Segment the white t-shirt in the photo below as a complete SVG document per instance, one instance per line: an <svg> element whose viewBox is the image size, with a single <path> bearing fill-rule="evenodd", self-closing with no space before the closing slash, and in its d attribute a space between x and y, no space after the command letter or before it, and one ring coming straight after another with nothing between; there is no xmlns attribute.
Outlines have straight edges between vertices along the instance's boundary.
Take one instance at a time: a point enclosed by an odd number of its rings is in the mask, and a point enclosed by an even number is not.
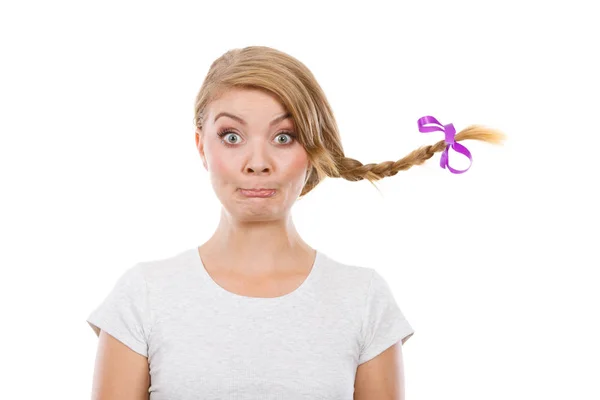
<svg viewBox="0 0 600 400"><path fill-rule="evenodd" d="M301 399L353 399L355 374L358 365L368 361L399 341L404 342L415 333L398 306L387 282L372 268L347 265L336 261L318 250L314 264L307 278L297 289L283 296L271 298L248 297L229 292L215 282L207 272L198 253L196 246L165 259L140 262L126 269L108 295L86 320L98 336L101 328L138 353L148 358L150 374L149 400L234 399L290 400Z"/></svg>

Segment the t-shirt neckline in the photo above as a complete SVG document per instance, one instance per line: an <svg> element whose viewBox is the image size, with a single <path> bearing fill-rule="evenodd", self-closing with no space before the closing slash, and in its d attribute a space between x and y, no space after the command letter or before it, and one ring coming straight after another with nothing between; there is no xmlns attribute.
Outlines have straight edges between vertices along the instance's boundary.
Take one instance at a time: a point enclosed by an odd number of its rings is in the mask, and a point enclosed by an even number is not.
<svg viewBox="0 0 600 400"><path fill-rule="evenodd" d="M311 269L308 275L300 285L292 291L281 296L273 297L260 297L246 296L228 291L217 283L207 271L199 253L199 248L196 246L190 250L192 253L192 258L203 276L208 282L211 288L219 292L220 294L230 298L247 302L258 302L269 303L287 300L299 295L309 289L315 279L318 271L321 266L323 254L317 249L315 249L316 253Z"/></svg>

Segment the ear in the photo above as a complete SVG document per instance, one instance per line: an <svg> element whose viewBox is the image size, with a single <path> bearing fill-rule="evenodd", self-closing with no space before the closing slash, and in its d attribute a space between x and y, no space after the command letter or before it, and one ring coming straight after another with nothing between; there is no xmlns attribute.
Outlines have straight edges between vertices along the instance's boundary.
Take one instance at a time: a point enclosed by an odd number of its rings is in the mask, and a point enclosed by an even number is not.
<svg viewBox="0 0 600 400"><path fill-rule="evenodd" d="M208 169L204 150L204 146L202 132L200 128L196 128L195 133L195 138L196 146L199 152L204 167L208 172Z"/></svg>

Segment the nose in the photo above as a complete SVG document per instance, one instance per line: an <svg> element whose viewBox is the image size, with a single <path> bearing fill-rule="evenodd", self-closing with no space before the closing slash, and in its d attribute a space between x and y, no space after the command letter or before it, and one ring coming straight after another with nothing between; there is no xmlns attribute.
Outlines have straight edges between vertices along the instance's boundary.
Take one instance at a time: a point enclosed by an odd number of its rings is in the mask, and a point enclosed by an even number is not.
<svg viewBox="0 0 600 400"><path fill-rule="evenodd" d="M272 170L272 162L269 156L267 151L264 147L264 144L258 143L253 146L247 146L251 148L245 168L246 173L253 174L269 174Z"/></svg>
<svg viewBox="0 0 600 400"><path fill-rule="evenodd" d="M246 172L251 174L254 173L258 172L259 173L270 173L270 168L266 166L262 166L257 164L252 164L254 165L250 165L246 168Z"/></svg>

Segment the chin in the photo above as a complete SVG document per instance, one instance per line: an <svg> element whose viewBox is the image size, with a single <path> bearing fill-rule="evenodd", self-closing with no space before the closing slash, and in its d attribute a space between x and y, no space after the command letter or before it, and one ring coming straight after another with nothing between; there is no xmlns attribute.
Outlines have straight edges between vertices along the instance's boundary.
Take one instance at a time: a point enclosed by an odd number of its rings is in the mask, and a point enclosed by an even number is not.
<svg viewBox="0 0 600 400"><path fill-rule="evenodd" d="M289 213L289 208L279 200L275 200L276 195L270 198L247 198L237 192L233 202L230 198L227 203L223 203L225 208L230 215L236 219L242 221L270 221L285 218Z"/></svg>

